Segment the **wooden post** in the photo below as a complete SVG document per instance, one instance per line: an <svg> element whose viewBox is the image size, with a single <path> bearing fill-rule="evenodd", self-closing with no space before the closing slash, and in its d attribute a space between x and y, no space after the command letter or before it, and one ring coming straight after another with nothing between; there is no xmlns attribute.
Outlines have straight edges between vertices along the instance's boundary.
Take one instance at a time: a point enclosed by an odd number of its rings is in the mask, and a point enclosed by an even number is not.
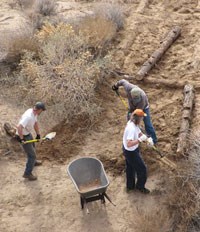
<svg viewBox="0 0 200 232"><path fill-rule="evenodd" d="M179 134L179 139L177 149L177 153L182 154L186 151L187 141L188 132L189 132L191 118L192 114L194 99L194 89L192 85L185 85L184 90L184 101L183 106L182 121Z"/></svg>
<svg viewBox="0 0 200 232"><path fill-rule="evenodd" d="M166 37L161 43L161 44L160 48L155 51L150 57L142 66L136 75L136 77L138 80L142 80L147 74L161 58L163 56L166 51L171 45L178 37L181 33L181 28L177 26L170 31Z"/></svg>

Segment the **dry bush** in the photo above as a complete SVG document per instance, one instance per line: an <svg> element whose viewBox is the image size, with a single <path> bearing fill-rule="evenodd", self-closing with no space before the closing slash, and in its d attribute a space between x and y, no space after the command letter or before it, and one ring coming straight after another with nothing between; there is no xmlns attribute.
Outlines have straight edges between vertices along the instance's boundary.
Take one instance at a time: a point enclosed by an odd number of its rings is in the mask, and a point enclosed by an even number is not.
<svg viewBox="0 0 200 232"><path fill-rule="evenodd" d="M55 0L35 0L35 6L36 12L37 12L44 16L50 16L55 14L56 10L56 4Z"/></svg>
<svg viewBox="0 0 200 232"><path fill-rule="evenodd" d="M96 52L97 51L101 51L104 50L114 37L116 34L116 28L114 24L110 21L100 16L91 16L85 18L80 22L78 31L79 31L80 34L87 39L86 44L90 47L94 48Z"/></svg>
<svg viewBox="0 0 200 232"><path fill-rule="evenodd" d="M55 26L47 24L37 35L38 42L40 45L39 61L35 59L35 54L31 52L26 52L21 61L21 70L18 77L19 83L19 90L25 94L27 104L33 104L36 99L32 97L37 95L37 100L43 100L53 110L54 114L53 116L60 120L66 119L70 120L78 115L83 114L88 116L92 120L100 111L100 107L96 104L95 91L99 76L101 76L101 70L103 70L108 63L106 58L97 57L95 60L94 57L85 45L85 38L77 34L70 25L62 24Z"/></svg>
<svg viewBox="0 0 200 232"><path fill-rule="evenodd" d="M19 31L13 32L4 33L4 37L0 39L1 41L1 47L4 48L4 52L6 55L5 59L4 60L8 63L17 63L20 61L21 57L24 53L25 50L33 51L37 53L38 51L38 45L36 40L34 39L33 32L30 27L29 29L26 28L21 28L17 30Z"/></svg>
<svg viewBox="0 0 200 232"><path fill-rule="evenodd" d="M200 150L200 135L199 130L197 133L192 135L191 148L186 158L182 164L181 163L177 171L177 172L171 180L170 187L170 192L169 196L168 201L174 220L174 231L180 232L187 231L191 228L195 229L195 226L199 226L200 222L200 192L199 194L200 186L200 156L199 158Z"/></svg>
<svg viewBox="0 0 200 232"><path fill-rule="evenodd" d="M51 23L52 19L57 18L56 11L56 2L53 0L35 0L35 1L32 8L28 11L26 11L26 13L30 20L34 29L41 29L42 27L47 21Z"/></svg>
<svg viewBox="0 0 200 232"><path fill-rule="evenodd" d="M107 2L98 4L97 5L95 8L95 13L96 15L104 18L112 22L116 27L117 31L123 29L124 25L124 16L122 6L120 4L112 3L105 3Z"/></svg>
<svg viewBox="0 0 200 232"><path fill-rule="evenodd" d="M34 29L41 29L41 28L47 20L48 21L49 21L56 16L56 9L57 5L55 0L13 0L9 5L13 8L21 9L28 17L30 20Z"/></svg>

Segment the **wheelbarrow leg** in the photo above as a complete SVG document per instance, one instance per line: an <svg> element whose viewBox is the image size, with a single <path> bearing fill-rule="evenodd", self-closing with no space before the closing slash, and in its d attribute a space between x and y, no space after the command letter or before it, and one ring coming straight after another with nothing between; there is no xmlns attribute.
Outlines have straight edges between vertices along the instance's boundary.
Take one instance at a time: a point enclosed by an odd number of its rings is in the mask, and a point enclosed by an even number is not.
<svg viewBox="0 0 200 232"><path fill-rule="evenodd" d="M87 214L89 214L89 210L87 206L87 202L86 198L82 197L80 197L81 208L84 209L84 205L85 205Z"/></svg>
<svg viewBox="0 0 200 232"><path fill-rule="evenodd" d="M81 196L80 198L81 207L83 210L84 206L84 200Z"/></svg>
<svg viewBox="0 0 200 232"><path fill-rule="evenodd" d="M104 194L99 194L101 201L102 204L105 204L105 199Z"/></svg>
<svg viewBox="0 0 200 232"><path fill-rule="evenodd" d="M109 201L112 205L116 206L111 200L109 196L104 192L103 194Z"/></svg>

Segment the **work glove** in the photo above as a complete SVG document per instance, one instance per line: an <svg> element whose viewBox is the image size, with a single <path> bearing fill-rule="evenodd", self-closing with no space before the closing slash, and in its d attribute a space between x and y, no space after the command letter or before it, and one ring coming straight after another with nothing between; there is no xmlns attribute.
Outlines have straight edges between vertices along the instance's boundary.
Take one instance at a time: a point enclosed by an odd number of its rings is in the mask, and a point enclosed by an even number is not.
<svg viewBox="0 0 200 232"><path fill-rule="evenodd" d="M40 140L41 138L40 134L37 134L36 138L34 138Z"/></svg>
<svg viewBox="0 0 200 232"><path fill-rule="evenodd" d="M113 85L112 88L113 91L117 91L118 89L119 88L115 85Z"/></svg>
<svg viewBox="0 0 200 232"><path fill-rule="evenodd" d="M146 142L147 140L147 146L152 147L154 146L154 143L152 138L150 137L148 138L147 138Z"/></svg>
<svg viewBox="0 0 200 232"><path fill-rule="evenodd" d="M19 143L24 144L25 140L20 138L19 135L15 135L15 138Z"/></svg>
<svg viewBox="0 0 200 232"><path fill-rule="evenodd" d="M25 140L20 138L19 137L19 142L23 145L25 142Z"/></svg>
<svg viewBox="0 0 200 232"><path fill-rule="evenodd" d="M144 134L143 134L138 138L139 142L143 142L147 140L148 139L146 135Z"/></svg>

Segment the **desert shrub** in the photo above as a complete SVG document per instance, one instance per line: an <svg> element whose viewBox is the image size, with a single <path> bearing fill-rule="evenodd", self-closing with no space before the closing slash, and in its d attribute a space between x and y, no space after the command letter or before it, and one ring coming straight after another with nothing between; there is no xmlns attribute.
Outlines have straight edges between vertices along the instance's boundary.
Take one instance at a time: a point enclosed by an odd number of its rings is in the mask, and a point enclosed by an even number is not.
<svg viewBox="0 0 200 232"><path fill-rule="evenodd" d="M47 21L51 21L53 17L54 18L57 18L56 11L56 1L54 0L12 0L9 4L11 8L16 8L22 10L24 14L26 14L30 20L31 23L34 29L41 29L41 28L44 24Z"/></svg>
<svg viewBox="0 0 200 232"><path fill-rule="evenodd" d="M113 3L109 3L103 2L99 4L95 7L95 14L98 16L103 17L108 20L112 22L116 27L117 31L123 28L124 26L124 18L122 6L119 4Z"/></svg>
<svg viewBox="0 0 200 232"><path fill-rule="evenodd" d="M54 15L56 11L56 1L54 0L35 0L35 6L36 12L40 13L41 15L46 16Z"/></svg>
<svg viewBox="0 0 200 232"><path fill-rule="evenodd" d="M48 24L36 35L36 38L40 47L39 59L36 59L36 54L32 52L28 51L24 54L20 64L21 70L18 77L19 81L19 91L24 93L26 97L25 101L29 104L33 104L36 99L32 97L37 95L37 100L42 99L54 112L54 117L60 120L66 119L70 120L80 114L88 115L90 119L94 118L100 111L100 107L96 104L95 93L95 89L102 71L108 63L108 59L99 57L94 59L94 55L90 52L85 44L86 39L75 32L71 26L63 23L56 26Z"/></svg>
<svg viewBox="0 0 200 232"><path fill-rule="evenodd" d="M78 33L82 35L85 39L86 37L85 43L86 43L88 47L93 48L94 51L99 54L100 53L108 48L108 44L109 45L116 34L116 28L114 24L110 21L100 16L91 16L83 19L79 24L78 29Z"/></svg>
<svg viewBox="0 0 200 232"><path fill-rule="evenodd" d="M170 187L170 192L169 196L168 201L174 220L174 231L180 232L185 231L189 231L189 228L193 228L200 223L200 196L199 192L200 188L200 161L199 157L200 151L200 134L198 130L198 133L192 135L191 137L193 137L191 141L191 148L186 158L177 170L177 172L171 180Z"/></svg>
<svg viewBox="0 0 200 232"><path fill-rule="evenodd" d="M14 32L12 32L4 33L4 37L2 37L0 38L1 42L1 46L3 50L4 48L4 53L6 54L5 61L9 63L19 63L20 60L22 55L23 55L25 50L33 51L37 53L38 51L38 45L33 35L33 32L30 27L30 29L25 28L21 28Z"/></svg>

